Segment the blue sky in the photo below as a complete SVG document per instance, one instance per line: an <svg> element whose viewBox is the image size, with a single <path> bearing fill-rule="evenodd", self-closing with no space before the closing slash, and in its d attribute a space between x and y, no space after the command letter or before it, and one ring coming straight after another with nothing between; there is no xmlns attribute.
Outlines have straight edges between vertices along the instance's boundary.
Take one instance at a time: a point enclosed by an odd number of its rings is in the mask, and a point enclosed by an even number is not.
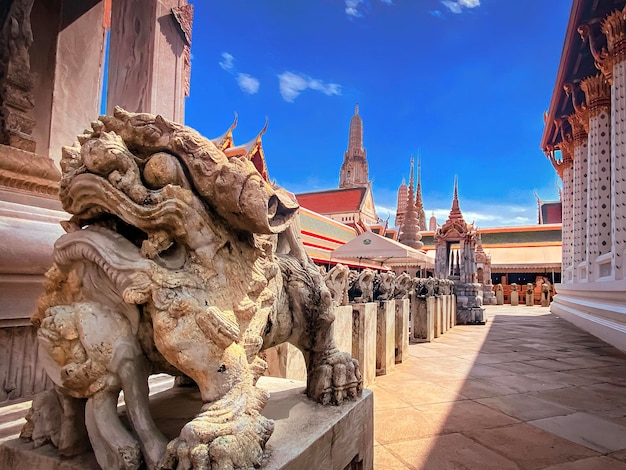
<svg viewBox="0 0 626 470"><path fill-rule="evenodd" d="M191 94L186 103L186 123L211 138L222 134L232 122L234 111L240 115L234 142L243 144L256 136L269 118L269 128L263 139L270 177L294 193L338 187L339 171L347 145L350 119L358 102L363 121L364 141L378 214L383 219L395 213L397 190L403 177L408 179L410 156L421 152L423 197L428 218L434 210L440 224L444 222L451 205L454 176L458 175L461 207L466 219L482 227L534 224L538 220L534 190L543 200L557 199L556 174L539 148L543 125L543 113L549 106L572 0L213 0L195 2L192 54Z"/></svg>

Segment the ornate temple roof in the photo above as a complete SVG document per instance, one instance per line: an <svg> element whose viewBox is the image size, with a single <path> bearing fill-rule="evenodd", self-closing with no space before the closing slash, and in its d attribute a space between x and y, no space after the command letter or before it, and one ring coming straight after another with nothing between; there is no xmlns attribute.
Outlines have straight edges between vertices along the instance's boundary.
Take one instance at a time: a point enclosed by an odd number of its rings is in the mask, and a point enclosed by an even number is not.
<svg viewBox="0 0 626 470"><path fill-rule="evenodd" d="M343 188L314 192L297 194L296 197L300 206L321 214L325 214L347 212L356 212L360 210L364 201L368 188L364 187L357 187L353 188Z"/></svg>
<svg viewBox="0 0 626 470"><path fill-rule="evenodd" d="M211 140L219 149L223 151L229 148L234 146L233 135L233 131L236 127L238 122L238 116L236 112L235 114L234 121L224 134Z"/></svg>
<svg viewBox="0 0 626 470"><path fill-rule="evenodd" d="M447 221L436 231L435 238L439 238L445 240L460 240L473 230L473 224L467 224L464 219L459 206L458 195L458 180L455 176L454 187L454 192L452 206Z"/></svg>
<svg viewBox="0 0 626 470"><path fill-rule="evenodd" d="M235 114L235 118L233 123L225 133L211 140L219 149L223 151L228 158L239 157L245 157L252 162L263 178L269 182L269 176L267 168L266 161L262 144L262 136L267 131L268 123L267 119L264 127L255 138L245 144L237 146L234 145L233 132L237 124L238 120L237 114Z"/></svg>

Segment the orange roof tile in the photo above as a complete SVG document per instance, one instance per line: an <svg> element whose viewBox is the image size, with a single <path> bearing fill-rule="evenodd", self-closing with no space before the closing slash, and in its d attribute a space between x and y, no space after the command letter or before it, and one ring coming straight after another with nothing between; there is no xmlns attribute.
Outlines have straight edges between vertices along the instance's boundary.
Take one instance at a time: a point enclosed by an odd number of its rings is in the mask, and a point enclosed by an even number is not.
<svg viewBox="0 0 626 470"><path fill-rule="evenodd" d="M296 197L299 205L305 208L320 214L326 214L348 212L355 212L359 210L366 192L366 188L360 187L358 188L349 188L329 190L317 192L297 194Z"/></svg>

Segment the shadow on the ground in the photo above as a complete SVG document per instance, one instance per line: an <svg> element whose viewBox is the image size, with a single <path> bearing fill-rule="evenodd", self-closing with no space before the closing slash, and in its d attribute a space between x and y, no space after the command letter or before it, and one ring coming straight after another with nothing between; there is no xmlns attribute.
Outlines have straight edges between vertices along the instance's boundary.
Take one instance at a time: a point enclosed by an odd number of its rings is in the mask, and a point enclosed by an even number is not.
<svg viewBox="0 0 626 470"><path fill-rule="evenodd" d="M487 307L489 320L486 326L457 326L431 343L411 344L410 361L397 367L390 376L378 377L374 386L376 406L375 414L376 468L457 469L515 469L522 468L589 469L599 468L626 469L626 355L550 313L545 307Z"/></svg>

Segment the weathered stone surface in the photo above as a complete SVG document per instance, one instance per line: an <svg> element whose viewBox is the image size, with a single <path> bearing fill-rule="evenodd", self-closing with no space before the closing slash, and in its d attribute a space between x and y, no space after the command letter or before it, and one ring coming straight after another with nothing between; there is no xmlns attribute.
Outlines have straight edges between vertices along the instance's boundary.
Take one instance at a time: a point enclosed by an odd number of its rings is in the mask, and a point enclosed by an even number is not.
<svg viewBox="0 0 626 470"><path fill-rule="evenodd" d="M296 347L288 343L283 343L266 350L262 352L262 357L267 363L267 375L278 378L284 378L294 380L305 381L307 377L306 364L302 352Z"/></svg>
<svg viewBox="0 0 626 470"><path fill-rule="evenodd" d="M353 304L353 311L352 346L352 357L358 360L363 380L363 386L366 387L374 382L376 374L376 356L377 334L377 304L373 303L367 303L365 304Z"/></svg>
<svg viewBox="0 0 626 470"><path fill-rule="evenodd" d="M49 377L57 384L63 406L58 449L71 449L86 428L97 459L104 467L138 468L142 461L150 468L193 467L248 468L259 464L274 424L260 414L269 394L253 385L267 366L258 354L264 349L288 341L302 350L307 361L307 395L317 402L338 404L359 394L361 389L360 373L351 356L336 349L330 331L333 318L332 298L318 269L306 255L293 224L297 206L283 190L269 184L249 159L229 158L210 141L193 130L155 115L130 113L118 108L112 116L104 116L79 138L79 145L63 148L61 200L71 219L63 224L67 232L55 243L54 264L48 273L44 291L32 320L38 331L40 349ZM157 371L187 376L197 383L204 406L170 443L155 424L148 407L147 376ZM114 409L120 391L124 391L130 429L121 424ZM28 429L45 430L40 419L44 412L30 416Z"/></svg>
<svg viewBox="0 0 626 470"><path fill-rule="evenodd" d="M518 306L519 304L519 297L518 286L516 283L512 283L511 285L510 304L512 306Z"/></svg>
<svg viewBox="0 0 626 470"><path fill-rule="evenodd" d="M504 293L502 284L498 284L496 287L496 293L495 291L496 299L496 304L499 305L503 305L504 303Z"/></svg>
<svg viewBox="0 0 626 470"><path fill-rule="evenodd" d="M353 308L350 304L334 308L335 319L331 328L331 333L335 341L335 344L338 349L351 355L353 350L352 345L353 335L352 331L353 327L353 317L352 312Z"/></svg>
<svg viewBox="0 0 626 470"><path fill-rule="evenodd" d="M367 389L360 398L339 407L321 407L304 396L305 382L265 377L260 377L258 386L269 392L270 398L263 412L265 417L274 421L275 429L266 446L260 468L264 470L318 468L346 469L351 462L361 463L363 469L371 469L373 458L373 393ZM48 469L63 470L99 470L94 454L89 452L72 457L60 457L57 449L49 443L35 449L33 441L13 440L0 446L0 468L19 470ZM157 394L151 398L150 408L157 425L168 438L178 436L186 423L195 416L202 405L198 390L194 387L190 389L174 388Z"/></svg>
<svg viewBox="0 0 626 470"><path fill-rule="evenodd" d="M528 306L534 306L534 287L532 283L527 283L526 286L525 305Z"/></svg>
<svg viewBox="0 0 626 470"><path fill-rule="evenodd" d="M12 0L4 9L3 22L0 26L0 144L7 145L31 152L36 151L36 144L31 135L36 122L27 113L35 106L32 92L34 80L30 71L30 47L33 41L30 16L34 0Z"/></svg>
<svg viewBox="0 0 626 470"><path fill-rule="evenodd" d="M431 310L428 309L428 298L422 297L416 297L413 303L412 322L412 334L414 339L430 342L435 338L435 325L434 312L431 305Z"/></svg>
<svg viewBox="0 0 626 470"><path fill-rule="evenodd" d="M431 314L433 319L434 334L434 338L438 338L441 334L441 326L440 324L441 320L437 306L437 299L433 296L429 296L426 300L427 309L430 316Z"/></svg>
<svg viewBox="0 0 626 470"><path fill-rule="evenodd" d="M337 264L325 274L324 278L326 285L330 291L334 305L339 306L348 305L348 286L350 271L348 267L341 264Z"/></svg>
<svg viewBox="0 0 626 470"><path fill-rule="evenodd" d="M409 323L410 303L409 299L395 299L395 331L396 335L395 344L395 363L401 363L409 359Z"/></svg>
<svg viewBox="0 0 626 470"><path fill-rule="evenodd" d="M395 301L383 301L378 302L376 331L376 375L385 375L391 373L395 366L395 341L396 337L395 324Z"/></svg>
<svg viewBox="0 0 626 470"><path fill-rule="evenodd" d="M142 0L113 1L111 16L111 32L109 62L109 70L124 70L124 73L114 73L110 74L107 98L107 113L113 113L115 106L120 106L132 111L139 112L159 113L168 119L180 122L184 122L184 109L186 65L186 48L188 44L184 34L181 34L181 25L172 14L172 9L186 5L187 0L162 0L146 3Z"/></svg>
<svg viewBox="0 0 626 470"><path fill-rule="evenodd" d="M350 273L348 294L350 303L366 303L373 302L374 287L373 284L375 272L369 269L365 269L359 273L352 271Z"/></svg>

